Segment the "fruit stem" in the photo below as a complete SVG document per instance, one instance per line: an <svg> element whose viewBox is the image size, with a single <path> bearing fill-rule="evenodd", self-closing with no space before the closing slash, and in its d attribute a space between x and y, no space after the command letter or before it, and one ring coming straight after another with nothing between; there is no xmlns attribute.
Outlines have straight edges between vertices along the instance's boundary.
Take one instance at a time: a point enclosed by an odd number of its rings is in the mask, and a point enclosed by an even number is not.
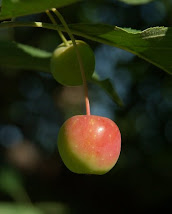
<svg viewBox="0 0 172 214"><path fill-rule="evenodd" d="M59 30L57 30L58 33L62 40L66 46L69 46L69 44L62 32ZM45 11L52 23L57 25L57 23L53 16L52 15L49 10L47 10Z"/></svg>
<svg viewBox="0 0 172 214"><path fill-rule="evenodd" d="M54 8L52 8L53 13L54 12L61 22L66 30L66 32L67 32L69 36L72 41L74 47L76 51L76 53L78 60L79 64L82 77L83 83L83 85L85 96L86 114L89 115L90 115L90 105L88 95L88 90L86 78L83 64L81 56L76 43L75 39L68 26L62 15Z"/></svg>

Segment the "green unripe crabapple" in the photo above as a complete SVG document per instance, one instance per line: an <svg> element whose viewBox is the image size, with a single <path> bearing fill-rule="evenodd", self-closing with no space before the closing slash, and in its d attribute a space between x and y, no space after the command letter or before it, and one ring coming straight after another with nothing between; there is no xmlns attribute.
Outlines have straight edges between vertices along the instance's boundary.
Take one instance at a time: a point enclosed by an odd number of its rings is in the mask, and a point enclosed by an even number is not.
<svg viewBox="0 0 172 214"><path fill-rule="evenodd" d="M68 86L72 86L79 85L83 84L80 67L79 64L75 48L72 43L72 41L68 41L69 46L67 46L63 43L58 46L53 53L51 60L51 72L56 81L57 81L62 84ZM78 40L76 40L76 42L82 61L86 78L86 79L90 79L94 71L95 67L95 59L94 54L92 50L89 45L82 41Z"/></svg>
<svg viewBox="0 0 172 214"><path fill-rule="evenodd" d="M58 139L58 147L60 155L63 161L67 168L73 172L80 174L95 174L99 175L107 173L116 163L118 159L120 153L121 147L121 135L118 127L113 121L108 118L99 116L91 115L77 115L68 119L62 126L59 132Z"/></svg>

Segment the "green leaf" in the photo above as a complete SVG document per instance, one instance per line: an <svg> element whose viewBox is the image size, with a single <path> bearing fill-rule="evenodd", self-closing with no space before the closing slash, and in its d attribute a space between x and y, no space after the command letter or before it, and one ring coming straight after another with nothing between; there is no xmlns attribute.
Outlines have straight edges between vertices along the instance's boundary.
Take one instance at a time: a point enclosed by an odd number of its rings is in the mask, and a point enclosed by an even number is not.
<svg viewBox="0 0 172 214"><path fill-rule="evenodd" d="M52 53L49 53L42 50L18 43L14 42L6 41L0 41L0 67L13 68L29 69L34 70L48 72L50 73L50 61ZM112 84L109 79L104 80L100 80L97 74L94 74L94 75L90 81L100 86L112 99L115 102L119 105L122 106L123 104L115 90L114 86ZM8 187L11 189L10 190L16 186L18 185L11 186L13 185L3 185L1 181L2 181L1 176L0 178L0 186ZM12 183L16 183L16 179L12 179ZM7 176L7 174L3 174L3 178L4 176L11 177L13 176ZM8 182L8 179L2 179L7 182ZM13 198L15 195L14 190L13 193Z"/></svg>
<svg viewBox="0 0 172 214"><path fill-rule="evenodd" d="M145 4L153 1L155 0L119 0L119 1L129 4L137 5L141 4Z"/></svg>
<svg viewBox="0 0 172 214"><path fill-rule="evenodd" d="M49 70L51 54L45 51L34 48L29 46L14 42L8 41L0 41L0 66L9 68L10 67L14 68L27 69L42 71L48 72Z"/></svg>
<svg viewBox="0 0 172 214"><path fill-rule="evenodd" d="M40 202L35 204L37 208L38 207L40 210L44 211L45 214L70 214L71 212L68 206L65 204L53 202Z"/></svg>
<svg viewBox="0 0 172 214"><path fill-rule="evenodd" d="M30 200L23 186L21 178L14 170L8 169L1 169L0 176L0 190L9 195L15 200L19 202L23 202L30 203Z"/></svg>
<svg viewBox="0 0 172 214"><path fill-rule="evenodd" d="M0 44L0 65L1 67L5 67L28 69L41 71L50 72L50 65L51 53L46 52L32 47L14 42L7 41L1 41ZM100 86L112 99L115 102L119 105L122 106L123 104L109 79L104 80L100 80L97 74L94 74L94 75L90 81ZM3 179L7 181L9 180L7 179ZM16 180L17 179L12 180L15 182ZM0 185L1 183L1 178L0 180Z"/></svg>
<svg viewBox="0 0 172 214"><path fill-rule="evenodd" d="M114 26L102 24L78 24L73 24L69 26L73 34L92 40L97 42L106 44L120 48L130 52L151 63L172 75L172 27L155 27L149 28L143 31L134 30L125 28L122 28ZM38 22L5 22L0 24L0 28L11 27L20 27L24 26L33 27L41 27L49 29L60 30L65 31L64 27L55 25Z"/></svg>
<svg viewBox="0 0 172 214"><path fill-rule="evenodd" d="M108 25L100 24L95 25L89 24L74 24L69 26L73 33L91 40L106 44L120 48L130 52L151 63L169 73L172 74L172 28L164 27L155 27L149 28L143 31L132 30L130 29L117 27Z"/></svg>
<svg viewBox="0 0 172 214"><path fill-rule="evenodd" d="M57 8L69 5L76 2L81 1L79 0L39 0L3 0L2 3L2 9L0 15L0 20L2 20L16 17L21 16L29 15L30 14L39 13L51 8L55 7Z"/></svg>
<svg viewBox="0 0 172 214"><path fill-rule="evenodd" d="M8 203L0 203L0 213L5 214L46 214L40 210L39 209L34 207L30 205L26 205L22 204L23 205L18 204Z"/></svg>
<svg viewBox="0 0 172 214"><path fill-rule="evenodd" d="M112 100L120 106L122 107L123 106L123 102L122 101L118 95L115 89L114 84L113 86L110 80L111 79L100 80L99 76L97 75L99 74L94 73L92 77L91 82L92 82L100 86L112 99Z"/></svg>
<svg viewBox="0 0 172 214"><path fill-rule="evenodd" d="M17 193L19 188L20 190L21 188L21 183L20 179L17 174L13 171L8 170L4 169L2 171L1 169L0 176L0 189L7 193L11 193L12 191L12 193L16 192Z"/></svg>

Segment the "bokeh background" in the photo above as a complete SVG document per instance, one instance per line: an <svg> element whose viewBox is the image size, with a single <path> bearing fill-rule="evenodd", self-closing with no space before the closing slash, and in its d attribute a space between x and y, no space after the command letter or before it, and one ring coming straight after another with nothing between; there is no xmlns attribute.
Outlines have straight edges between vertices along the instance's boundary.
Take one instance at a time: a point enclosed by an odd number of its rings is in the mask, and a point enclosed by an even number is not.
<svg viewBox="0 0 172 214"><path fill-rule="evenodd" d="M166 212L171 210L172 190L172 77L160 69L127 52L117 48L85 40L94 50L96 59L96 71L102 79L109 78L124 103L124 107L118 107L101 88L89 82L89 92L92 114L108 117L115 121L121 130L122 138L122 148L120 157L115 167L107 174L102 176L88 175L78 175L71 172L65 167L60 158L56 144L58 132L60 127L66 119L76 114L81 114L85 113L82 87L63 87L54 80L51 75L35 71L0 68L0 201L11 203L32 203L40 207L49 214L74 214L99 213L136 212L161 211ZM87 1L59 9L68 23L84 22L95 23L99 22L109 24L143 30L152 26L172 26L172 0L154 1L148 4L139 6L132 6L113 0ZM61 41L56 32L43 29L19 28L17 29L6 29L0 31L0 39L13 40L52 52ZM49 22L47 15L42 13L17 19L21 21L36 21Z"/></svg>

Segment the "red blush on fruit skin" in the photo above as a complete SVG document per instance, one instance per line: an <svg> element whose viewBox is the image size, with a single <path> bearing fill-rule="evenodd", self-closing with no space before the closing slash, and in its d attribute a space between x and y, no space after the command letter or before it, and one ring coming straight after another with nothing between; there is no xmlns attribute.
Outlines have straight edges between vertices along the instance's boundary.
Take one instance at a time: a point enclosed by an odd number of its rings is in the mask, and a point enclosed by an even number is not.
<svg viewBox="0 0 172 214"><path fill-rule="evenodd" d="M69 120L65 127L65 134L68 139L68 145L72 152L79 158L83 161L87 162L88 160L89 164L95 165L99 168L104 168L113 167L117 160L119 156L121 148L121 137L120 132L116 124L111 120L107 118L98 116L90 115L79 115L71 118Z"/></svg>

